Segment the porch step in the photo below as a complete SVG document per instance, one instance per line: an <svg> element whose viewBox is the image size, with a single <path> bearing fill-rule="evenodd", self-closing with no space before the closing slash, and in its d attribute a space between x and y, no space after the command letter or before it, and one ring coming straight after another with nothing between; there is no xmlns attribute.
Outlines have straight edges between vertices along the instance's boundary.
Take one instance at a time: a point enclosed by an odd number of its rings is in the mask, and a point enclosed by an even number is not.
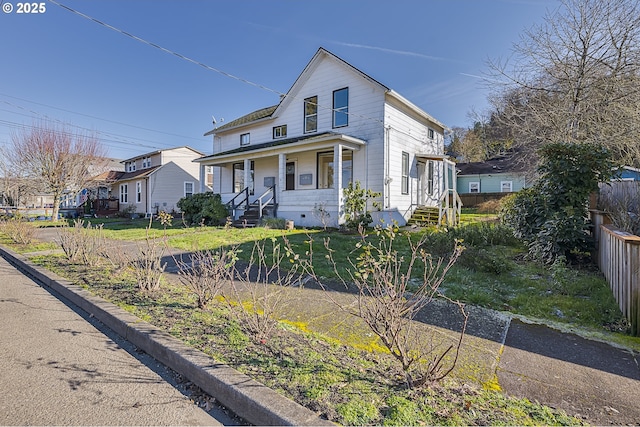
<svg viewBox="0 0 640 427"><path fill-rule="evenodd" d="M421 206L416 209L409 220L407 222L408 225L437 225L439 220L439 211L438 207L431 207Z"/></svg>
<svg viewBox="0 0 640 427"><path fill-rule="evenodd" d="M269 217L274 216L277 207L272 204L266 205L263 209L262 214L260 216L259 207L253 204L248 206L247 210L237 219L232 222L232 225L237 228L245 228L256 227L260 222L262 217Z"/></svg>

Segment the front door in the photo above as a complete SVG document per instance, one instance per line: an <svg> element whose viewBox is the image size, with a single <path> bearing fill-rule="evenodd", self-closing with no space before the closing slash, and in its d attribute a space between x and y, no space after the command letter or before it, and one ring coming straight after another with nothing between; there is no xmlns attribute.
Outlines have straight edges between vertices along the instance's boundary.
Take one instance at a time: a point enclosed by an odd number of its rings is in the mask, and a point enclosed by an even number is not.
<svg viewBox="0 0 640 427"><path fill-rule="evenodd" d="M294 190L295 188L295 162L287 162L286 165L286 182L285 189L288 190Z"/></svg>

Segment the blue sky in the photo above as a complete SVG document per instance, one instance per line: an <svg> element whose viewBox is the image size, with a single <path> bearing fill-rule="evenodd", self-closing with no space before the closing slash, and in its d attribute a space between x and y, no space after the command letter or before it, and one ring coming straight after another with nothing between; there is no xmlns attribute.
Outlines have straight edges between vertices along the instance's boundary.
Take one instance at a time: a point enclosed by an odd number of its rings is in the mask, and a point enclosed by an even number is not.
<svg viewBox="0 0 640 427"><path fill-rule="evenodd" d="M95 132L113 157L124 159L158 149L186 145L210 154L211 139L202 135L212 128L211 116L229 121L257 109L278 103L278 94L286 92L320 46L328 50L399 93L448 126L470 126L469 111L487 109L486 92L478 77L486 71L486 58L506 57L525 29L542 22L545 13L558 7L558 0L248 0L55 0L59 3L93 19L89 19L46 0L44 14L17 14L18 2L1 0L5 9L13 5L12 13L0 13L0 146L6 145L14 132L45 119L69 124L71 129ZM201 66L110 29L95 20L198 62Z"/></svg>

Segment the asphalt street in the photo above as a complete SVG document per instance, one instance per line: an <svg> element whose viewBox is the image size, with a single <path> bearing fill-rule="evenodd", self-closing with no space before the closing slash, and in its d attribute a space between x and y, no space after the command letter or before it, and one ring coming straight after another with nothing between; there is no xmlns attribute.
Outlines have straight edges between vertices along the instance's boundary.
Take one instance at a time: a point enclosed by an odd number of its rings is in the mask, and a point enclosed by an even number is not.
<svg viewBox="0 0 640 427"><path fill-rule="evenodd" d="M0 425L228 425L237 423L219 408L213 408L207 413L170 383L170 371L145 354L138 354L132 346L93 320L76 312L56 297L11 266L5 259L0 258L0 389Z"/></svg>

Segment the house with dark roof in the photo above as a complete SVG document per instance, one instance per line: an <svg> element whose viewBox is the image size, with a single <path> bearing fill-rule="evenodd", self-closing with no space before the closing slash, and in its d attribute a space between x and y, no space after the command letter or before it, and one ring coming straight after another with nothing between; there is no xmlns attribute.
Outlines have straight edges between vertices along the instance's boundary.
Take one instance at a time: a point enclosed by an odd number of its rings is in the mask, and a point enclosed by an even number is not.
<svg viewBox="0 0 640 427"><path fill-rule="evenodd" d="M139 155L122 161L124 171L113 184L114 188L113 194L119 200L119 210L141 215L155 214L161 211L169 212L178 211L177 202L182 198L196 193L200 185L200 166L193 161L201 157L205 154L187 146L159 150Z"/></svg>
<svg viewBox="0 0 640 427"><path fill-rule="evenodd" d="M451 197L444 197L448 191L455 191L454 164L444 156L444 135L445 125L399 94L325 49L320 47L286 94L282 95L278 103L258 110L206 132L213 140L212 154L196 160L204 171L212 170L211 191L221 194L223 201L229 204L235 219L254 209L260 217L266 212L302 226L339 225L344 222L344 188L357 181L362 187L378 193L379 211L368 205L374 220L404 225L419 205L437 207L442 203L448 204ZM202 179L201 191L208 191Z"/></svg>
<svg viewBox="0 0 640 427"><path fill-rule="evenodd" d="M527 186L526 167L522 162L514 161L513 156L501 156L482 162L478 162L460 163L456 164L457 182L457 190L461 197L465 206L472 206L480 202L493 198L500 198L508 193L516 192ZM472 196L483 196L474 198Z"/></svg>

